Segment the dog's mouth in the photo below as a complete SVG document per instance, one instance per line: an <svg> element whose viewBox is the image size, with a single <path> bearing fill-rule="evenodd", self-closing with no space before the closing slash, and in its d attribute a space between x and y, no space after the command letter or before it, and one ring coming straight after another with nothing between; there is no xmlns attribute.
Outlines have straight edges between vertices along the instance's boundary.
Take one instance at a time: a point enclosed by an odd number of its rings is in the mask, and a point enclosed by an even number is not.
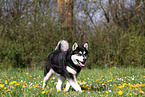
<svg viewBox="0 0 145 97"><path fill-rule="evenodd" d="M79 60L76 61L80 64L77 64L82 67L85 66L84 62L80 62Z"/></svg>

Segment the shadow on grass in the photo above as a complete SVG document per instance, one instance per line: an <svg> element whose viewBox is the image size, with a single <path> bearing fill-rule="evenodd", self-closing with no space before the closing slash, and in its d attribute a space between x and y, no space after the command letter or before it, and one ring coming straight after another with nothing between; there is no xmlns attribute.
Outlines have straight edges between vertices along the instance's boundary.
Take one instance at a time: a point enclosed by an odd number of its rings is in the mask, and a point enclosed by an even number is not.
<svg viewBox="0 0 145 97"><path fill-rule="evenodd" d="M106 86L102 86L94 87L95 86L87 87L82 87L81 85L82 90L97 91L105 91L106 90Z"/></svg>

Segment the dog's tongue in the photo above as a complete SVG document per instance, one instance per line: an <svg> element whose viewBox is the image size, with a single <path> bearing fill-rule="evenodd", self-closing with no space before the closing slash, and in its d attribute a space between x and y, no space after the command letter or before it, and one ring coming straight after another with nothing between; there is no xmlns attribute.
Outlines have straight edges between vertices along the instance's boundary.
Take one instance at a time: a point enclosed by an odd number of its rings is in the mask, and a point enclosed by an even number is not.
<svg viewBox="0 0 145 97"><path fill-rule="evenodd" d="M85 64L83 64L80 62L79 61L80 66L85 66Z"/></svg>

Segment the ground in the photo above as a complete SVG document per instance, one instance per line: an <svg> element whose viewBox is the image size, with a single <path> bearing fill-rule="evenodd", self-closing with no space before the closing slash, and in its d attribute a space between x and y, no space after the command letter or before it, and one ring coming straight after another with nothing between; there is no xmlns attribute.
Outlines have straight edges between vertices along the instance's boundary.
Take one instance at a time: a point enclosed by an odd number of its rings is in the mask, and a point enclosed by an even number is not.
<svg viewBox="0 0 145 97"><path fill-rule="evenodd" d="M143 68L121 68L111 67L113 68L97 69L83 69L78 78L77 79L78 83L80 84L83 91L83 93L76 92L76 91L71 88L68 92L64 92L63 90L65 86L65 84L63 84L62 91L58 91L56 90L57 76L55 76L51 77L45 89L42 88L43 80L43 70L35 69L36 70L16 69L6 69L0 70L1 75L0 76L0 95L3 97L21 97L42 97L46 96L47 97L51 97L74 96L78 97L82 96L89 97L94 97L103 96L107 97L126 96L130 97L133 96L139 96L137 97L145 96L145 69Z"/></svg>

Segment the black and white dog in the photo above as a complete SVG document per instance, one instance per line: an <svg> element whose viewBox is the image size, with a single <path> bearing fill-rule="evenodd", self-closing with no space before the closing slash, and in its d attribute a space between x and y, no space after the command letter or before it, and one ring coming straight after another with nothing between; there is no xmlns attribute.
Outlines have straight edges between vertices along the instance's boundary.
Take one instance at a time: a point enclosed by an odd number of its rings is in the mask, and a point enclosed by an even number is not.
<svg viewBox="0 0 145 97"><path fill-rule="evenodd" d="M67 80L65 91L68 91L71 85L76 91L82 92L81 88L78 83L76 79L76 78L80 72L82 68L82 67L86 66L84 64L88 57L88 43L85 43L85 44L81 46L79 45L75 42L72 47L72 49L68 50L69 46L68 42L64 40L60 40L62 41L59 41L56 47L54 52L49 55L48 58L44 67L44 72L43 89L46 85L47 81L51 76L53 74L59 75L58 76L58 81L56 86L57 90L57 91L61 91L61 86L63 82L64 82L66 78L68 81Z"/></svg>

